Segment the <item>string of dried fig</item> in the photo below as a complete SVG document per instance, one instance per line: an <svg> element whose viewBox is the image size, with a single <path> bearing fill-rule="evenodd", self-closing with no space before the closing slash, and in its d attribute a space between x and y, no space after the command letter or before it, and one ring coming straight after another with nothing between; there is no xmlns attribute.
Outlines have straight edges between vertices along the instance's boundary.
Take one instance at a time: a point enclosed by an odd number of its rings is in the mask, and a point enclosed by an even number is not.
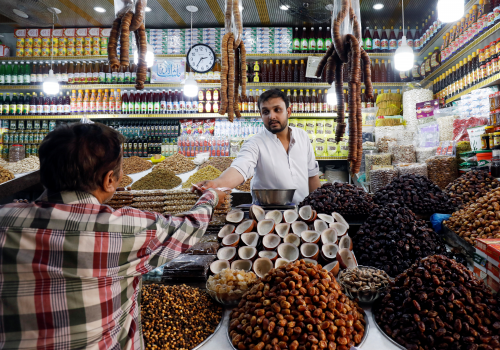
<svg viewBox="0 0 500 350"><path fill-rule="evenodd" d="M349 124L349 152L348 159L351 164L351 171L355 174L359 172L361 166L362 152L362 125L361 102L361 66L364 71L366 88L365 93L368 98L373 98L373 88L371 80L371 63L368 55L360 45L361 41L361 27L350 0L335 0L340 2L340 10L333 21L333 31L332 44L319 64L315 75L320 77L326 68L326 77L329 84L335 83L335 90L337 98L337 116L336 143L340 142L345 133L346 126L345 119L345 108L343 90L343 75L344 69L348 70ZM341 35L340 28L348 15L353 27L353 34Z"/></svg>
<svg viewBox="0 0 500 350"><path fill-rule="evenodd" d="M147 75L147 65L146 61L147 41L144 22L145 12L147 4L147 0L136 0L135 5L135 11L132 10L134 4L131 2L124 7L117 15L113 23L108 44L108 61L112 69L118 69L121 67L129 67L129 43L130 33L134 31L138 54L138 65L135 86L137 90L143 90ZM120 54L118 58L117 47L118 40L120 40L121 45Z"/></svg>

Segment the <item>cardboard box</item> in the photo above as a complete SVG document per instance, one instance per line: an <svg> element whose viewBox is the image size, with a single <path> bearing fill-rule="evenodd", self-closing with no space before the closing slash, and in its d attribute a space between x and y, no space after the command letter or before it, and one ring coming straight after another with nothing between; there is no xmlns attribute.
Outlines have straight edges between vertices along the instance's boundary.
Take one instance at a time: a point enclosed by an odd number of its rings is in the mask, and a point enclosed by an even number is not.
<svg viewBox="0 0 500 350"><path fill-rule="evenodd" d="M474 263L474 269L473 271L477 278L484 280L487 278L487 271L485 267L480 265L476 263Z"/></svg>
<svg viewBox="0 0 500 350"><path fill-rule="evenodd" d="M107 37L109 38L111 30L111 28L100 28L100 36L103 37Z"/></svg>
<svg viewBox="0 0 500 350"><path fill-rule="evenodd" d="M88 36L93 37L100 37L101 28L90 27L92 28L87 28Z"/></svg>
<svg viewBox="0 0 500 350"><path fill-rule="evenodd" d="M52 36L59 39L64 37L64 29L54 29L52 32Z"/></svg>
<svg viewBox="0 0 500 350"><path fill-rule="evenodd" d="M494 260L498 262L499 260L500 262L500 241L499 243L491 244L488 245L487 249L486 254Z"/></svg>
<svg viewBox="0 0 500 350"><path fill-rule="evenodd" d="M88 28L77 28L76 31L76 37L81 37L81 38L89 36L88 35Z"/></svg>
<svg viewBox="0 0 500 350"><path fill-rule="evenodd" d="M479 250L485 253L487 253L487 246L491 244L500 244L500 239L487 239L479 238L477 239L476 240L476 250Z"/></svg>
<svg viewBox="0 0 500 350"><path fill-rule="evenodd" d="M494 277L500 278L500 271L499 262L497 261L492 260L488 260L486 266L487 271L492 273Z"/></svg>
<svg viewBox="0 0 500 350"><path fill-rule="evenodd" d="M17 38L26 38L27 36L27 29L16 29L14 32L14 36Z"/></svg>
<svg viewBox="0 0 500 350"><path fill-rule="evenodd" d="M74 28L64 28L64 36L67 38L75 37L76 35L76 29Z"/></svg>
<svg viewBox="0 0 500 350"><path fill-rule="evenodd" d="M10 56L10 48L7 46L2 44L1 46L0 44L0 57L6 57ZM16 51L17 53L17 48ZM24 52L24 49L23 50Z"/></svg>
<svg viewBox="0 0 500 350"><path fill-rule="evenodd" d="M40 29L28 29L27 32L27 37L35 38L39 38L40 36Z"/></svg>
<svg viewBox="0 0 500 350"><path fill-rule="evenodd" d="M488 273L488 277L487 275L486 283L493 291L498 292L500 291L500 278L498 278L494 276L489 272Z"/></svg>

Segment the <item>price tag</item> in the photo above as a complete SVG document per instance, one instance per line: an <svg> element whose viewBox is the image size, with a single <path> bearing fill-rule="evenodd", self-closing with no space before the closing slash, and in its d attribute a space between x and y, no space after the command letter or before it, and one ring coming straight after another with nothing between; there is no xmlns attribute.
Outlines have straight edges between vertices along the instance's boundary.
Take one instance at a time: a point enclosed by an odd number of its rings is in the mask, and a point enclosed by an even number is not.
<svg viewBox="0 0 500 350"><path fill-rule="evenodd" d="M322 57L318 57L311 56L310 58L309 56L307 62L306 75L304 75L308 78L314 78L319 79L319 78L315 76L315 73L319 64L320 60L321 62Z"/></svg>

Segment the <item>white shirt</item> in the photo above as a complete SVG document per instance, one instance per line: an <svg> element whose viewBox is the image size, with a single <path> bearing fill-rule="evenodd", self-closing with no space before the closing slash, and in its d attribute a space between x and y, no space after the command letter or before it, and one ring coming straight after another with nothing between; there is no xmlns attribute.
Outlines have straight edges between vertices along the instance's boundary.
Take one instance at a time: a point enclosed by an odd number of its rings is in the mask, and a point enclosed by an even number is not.
<svg viewBox="0 0 500 350"><path fill-rule="evenodd" d="M291 135L288 153L286 151L278 137L274 134L265 129L249 139L244 143L237 157L233 162L231 167L236 169L246 180L253 176L251 187L253 189L296 189L293 199L294 203L298 205L309 193L309 178L315 176L319 173L319 169L318 164L315 159L314 151L309 138L307 134L304 130L293 127L289 127Z"/></svg>

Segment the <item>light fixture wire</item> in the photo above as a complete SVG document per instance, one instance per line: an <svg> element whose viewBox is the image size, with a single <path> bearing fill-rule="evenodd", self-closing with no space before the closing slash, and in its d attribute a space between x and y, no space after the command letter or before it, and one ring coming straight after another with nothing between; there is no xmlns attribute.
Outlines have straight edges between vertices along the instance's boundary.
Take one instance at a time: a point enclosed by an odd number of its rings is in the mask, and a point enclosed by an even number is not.
<svg viewBox="0 0 500 350"><path fill-rule="evenodd" d="M404 35L404 27L405 29L404 20L404 0L402 0L402 16L403 32L403 37Z"/></svg>

